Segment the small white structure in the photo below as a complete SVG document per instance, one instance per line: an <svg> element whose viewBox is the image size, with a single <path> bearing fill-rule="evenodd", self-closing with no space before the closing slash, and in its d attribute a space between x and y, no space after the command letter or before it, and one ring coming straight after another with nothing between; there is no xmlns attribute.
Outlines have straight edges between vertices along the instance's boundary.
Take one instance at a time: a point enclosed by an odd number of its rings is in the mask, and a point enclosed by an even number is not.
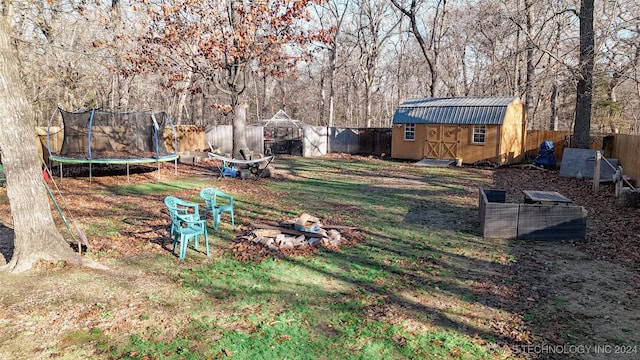
<svg viewBox="0 0 640 360"><path fill-rule="evenodd" d="M299 120L291 119L283 110L279 110L272 118L263 120L257 124L251 126L262 126L264 135L264 150L265 154L276 154L303 155L303 148L304 130L305 124Z"/></svg>

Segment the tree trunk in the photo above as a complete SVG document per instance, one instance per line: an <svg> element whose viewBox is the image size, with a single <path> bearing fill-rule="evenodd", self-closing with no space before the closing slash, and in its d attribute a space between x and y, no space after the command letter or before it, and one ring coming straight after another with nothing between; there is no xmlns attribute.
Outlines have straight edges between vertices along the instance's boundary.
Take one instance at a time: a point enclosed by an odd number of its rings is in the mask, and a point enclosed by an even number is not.
<svg viewBox="0 0 640 360"><path fill-rule="evenodd" d="M73 251L56 228L52 215L47 193L41 171L35 139L35 124L30 103L26 99L24 87L21 81L17 54L10 37L11 31L7 16L0 20L0 149L5 170L7 193L9 200L14 229L14 253L6 267L13 272L21 272L31 269L36 261L41 260L57 261L61 260L82 263L82 257Z"/></svg>
<svg viewBox="0 0 640 360"><path fill-rule="evenodd" d="M551 111L549 127L548 129L553 131L557 130L558 126L558 85L554 82L552 85L550 100L550 113Z"/></svg>
<svg viewBox="0 0 640 360"><path fill-rule="evenodd" d="M580 55L579 53L580 67L578 77L574 129L574 147L588 149L590 145L591 109L592 105L593 81L594 57L594 31L593 26L594 0L581 0L581 5L579 17L580 21Z"/></svg>
<svg viewBox="0 0 640 360"><path fill-rule="evenodd" d="M241 149L246 152L248 148L246 140L246 117L248 106L247 102L240 102L233 107L234 116L232 129L233 127L233 156L239 159L243 158L240 152Z"/></svg>
<svg viewBox="0 0 640 360"><path fill-rule="evenodd" d="M535 76L535 66L533 57L534 55L534 43L532 38L533 34L533 26L534 10L532 6L531 0L525 0L526 22L527 33L526 36L526 69L525 92L525 107L527 116L530 121L530 129L543 129L536 122L535 114L533 106L533 96Z"/></svg>
<svg viewBox="0 0 640 360"><path fill-rule="evenodd" d="M330 71L329 76L330 74L329 85L329 113L328 126L333 128L335 119L334 120L335 114L334 104L335 98L335 77L337 69L336 60L335 48L335 44L334 47L331 51L330 66Z"/></svg>

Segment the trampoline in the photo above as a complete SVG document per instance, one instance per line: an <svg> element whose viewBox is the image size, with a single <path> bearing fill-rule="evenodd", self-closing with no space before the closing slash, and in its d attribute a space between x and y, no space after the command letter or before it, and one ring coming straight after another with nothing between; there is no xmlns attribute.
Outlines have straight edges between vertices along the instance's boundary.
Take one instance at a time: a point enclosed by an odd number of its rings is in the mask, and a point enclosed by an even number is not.
<svg viewBox="0 0 640 360"><path fill-rule="evenodd" d="M156 163L158 168L158 179L160 179L160 163L172 161L177 174L177 163L179 156L177 152L177 138L174 126L168 114L164 112L111 112L94 109L76 112L68 112L58 108L61 117L64 135L61 147L52 147L52 136L56 136L52 129L53 116L47 128L46 146L49 151L49 162L57 162L61 180L63 172L63 164L86 164L89 168L89 179L92 180L92 168L94 164L106 165L115 164L126 165L127 178L129 181L130 165ZM173 140L173 151L168 151L165 145L165 131L170 131L169 137Z"/></svg>

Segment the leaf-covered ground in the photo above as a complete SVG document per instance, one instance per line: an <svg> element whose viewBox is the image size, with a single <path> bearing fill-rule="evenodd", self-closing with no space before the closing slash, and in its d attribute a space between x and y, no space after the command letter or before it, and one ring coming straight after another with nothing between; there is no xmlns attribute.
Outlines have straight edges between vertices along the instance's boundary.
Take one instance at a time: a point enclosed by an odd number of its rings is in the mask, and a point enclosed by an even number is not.
<svg viewBox="0 0 640 360"><path fill-rule="evenodd" d="M557 172L514 167L495 169L462 167L456 179L435 179L466 190L467 198L461 199L459 193L450 197L450 203L464 203L465 214L445 214L442 210L421 206L406 215L404 221L454 231L479 232L477 218L459 218L474 213L477 184L470 179L485 178L484 187L506 189L509 202L522 202L524 189L558 191L589 210L587 240L583 242L526 242L476 238L482 248L496 246L496 263L475 261L466 254L428 255L419 266L433 267L434 282L427 285L439 291L438 271L457 259L456 267L450 269L459 284L472 287L459 291L470 302L450 303L450 299L429 293L413 293L411 301L433 311L434 323L452 323L463 333L479 332L478 344L487 343L487 353L508 354L514 358L565 359L634 359L640 349L640 234L640 210L619 206L611 184L603 184L596 194L588 181L559 177ZM70 323L107 329L106 334L125 332L146 322L132 316L138 309L155 304L172 290L160 287L163 281L163 265L145 263L144 256L150 252L166 255L171 246L167 242L167 217L161 204L162 196L149 191L158 175L153 168L133 168L127 180L125 169L94 169L92 182L85 176L48 181L69 220L78 222L89 237L91 255L107 260L112 266L114 284L126 283L136 295L131 297L87 280L91 273L74 272L77 282L56 283L55 278L37 276L41 271L65 272L55 264L41 264L33 275L16 277L3 274L0 278L0 287L20 286L0 294L4 305L0 312L0 342L9 341L17 334L42 334L42 344L15 345L12 355L24 351L28 358L60 357L76 340L68 337ZM228 179L216 182L216 187L240 197L262 199L266 203L275 204L282 200L278 192L265 192L259 182L281 181L300 175L280 170L277 179L246 180ZM206 162L192 166L180 164L176 175L172 164L162 164L162 181L180 178L216 177L213 164ZM395 323L405 321L405 301L399 301L367 306L363 311L368 318ZM213 260L227 252L244 261L261 261L270 254L248 246L240 246L229 237L226 246L214 248ZM6 191L1 189L0 213L1 231L0 251L5 258L11 255L11 230ZM405 187L412 189L425 179L397 173L394 177L380 177L371 191ZM336 225L344 224L345 214L358 210L334 203L335 213L325 220ZM159 306L156 320L170 329L176 309ZM80 298L87 292L102 294L105 302L69 304L68 298ZM384 160L340 155L349 161L370 162L374 169L387 169ZM145 196L130 190L114 193L113 189L126 184L144 187ZM172 195L189 198L194 195L192 190L176 187ZM236 224L250 224L253 219L246 214L236 214ZM440 318L437 310L454 309L450 318ZM115 212L117 208L118 218L98 224L93 219L109 219ZM69 237L59 216L55 216L62 233ZM107 310L105 304L119 304L116 310ZM634 349L635 353L625 354L612 352ZM237 236L244 233L247 227L239 227ZM419 279L406 278L408 284ZM426 233L425 242L434 234Z"/></svg>
<svg viewBox="0 0 640 360"><path fill-rule="evenodd" d="M615 261L640 271L640 268L640 237L640 222L638 218L640 214L640 209L624 207L615 196L613 183L601 183L597 192L593 191L592 180L560 177L558 171L542 171L533 169L513 167L498 169L493 172L495 187L507 190L507 196L513 200L522 202L523 198L522 190L534 190L557 191L571 199L575 204L583 206L589 211L587 241L575 243L576 247L589 253L597 259Z"/></svg>
<svg viewBox="0 0 640 360"><path fill-rule="evenodd" d="M572 349L565 346L557 349L563 353L557 354L549 352L540 354L540 358L629 359L637 358L640 344L640 336L637 324L640 319L640 225L640 209L624 207L614 195L614 186L610 183L601 183L597 192L593 191L592 181L558 176L558 171L543 171L516 167L492 170L495 187L507 190L507 198L515 202L523 202L521 191L527 189L536 190L557 191L573 200L575 204L583 206L588 210L587 241L571 242L514 242L514 255L518 260L509 270L518 291L518 301L513 304L522 314L531 314L531 326L537 333L537 340L532 344L551 344L576 345Z"/></svg>

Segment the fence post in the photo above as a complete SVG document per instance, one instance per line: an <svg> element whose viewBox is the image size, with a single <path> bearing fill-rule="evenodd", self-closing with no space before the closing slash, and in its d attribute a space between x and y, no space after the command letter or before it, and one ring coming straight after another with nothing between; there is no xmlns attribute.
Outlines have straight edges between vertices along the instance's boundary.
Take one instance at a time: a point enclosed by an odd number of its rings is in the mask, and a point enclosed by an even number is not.
<svg viewBox="0 0 640 360"><path fill-rule="evenodd" d="M593 177L593 189L594 193L598 191L599 187L600 179L601 156L601 151L596 151L595 162Z"/></svg>

